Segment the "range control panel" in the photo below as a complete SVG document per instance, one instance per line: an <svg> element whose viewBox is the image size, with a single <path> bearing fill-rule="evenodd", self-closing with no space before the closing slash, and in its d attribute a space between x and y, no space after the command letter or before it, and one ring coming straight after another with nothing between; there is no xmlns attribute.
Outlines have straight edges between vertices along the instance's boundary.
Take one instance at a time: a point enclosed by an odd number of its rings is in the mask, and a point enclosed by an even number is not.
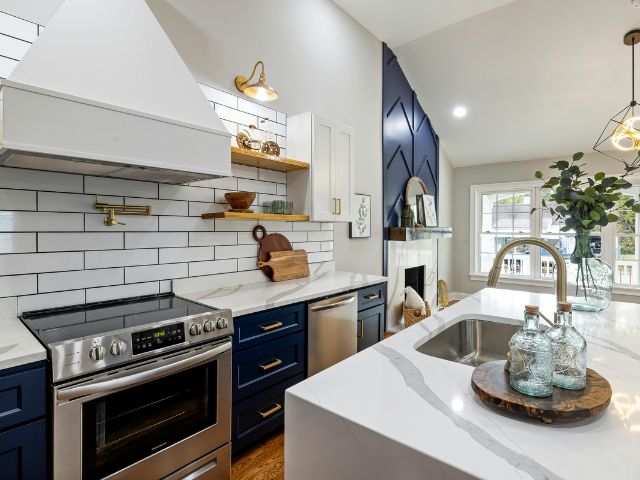
<svg viewBox="0 0 640 480"><path fill-rule="evenodd" d="M133 355L143 353L173 345L183 343L185 339L184 323L181 322L176 324L164 326L152 329L132 333Z"/></svg>

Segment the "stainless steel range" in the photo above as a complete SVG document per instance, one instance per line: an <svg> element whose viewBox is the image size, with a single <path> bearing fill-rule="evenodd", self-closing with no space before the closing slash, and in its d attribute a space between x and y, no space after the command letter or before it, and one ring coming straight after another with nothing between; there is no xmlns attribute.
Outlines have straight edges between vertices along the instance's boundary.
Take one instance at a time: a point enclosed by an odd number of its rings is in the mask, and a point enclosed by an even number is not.
<svg viewBox="0 0 640 480"><path fill-rule="evenodd" d="M231 339L233 328L231 311L212 308L168 294L142 297L22 314L22 320L47 348L52 371L53 455L53 479L219 479L230 479Z"/></svg>

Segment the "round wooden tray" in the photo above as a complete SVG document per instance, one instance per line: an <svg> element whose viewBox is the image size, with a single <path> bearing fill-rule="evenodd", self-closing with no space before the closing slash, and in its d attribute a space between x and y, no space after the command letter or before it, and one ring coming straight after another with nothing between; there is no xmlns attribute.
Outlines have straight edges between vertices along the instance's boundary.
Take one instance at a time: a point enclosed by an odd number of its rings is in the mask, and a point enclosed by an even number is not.
<svg viewBox="0 0 640 480"><path fill-rule="evenodd" d="M603 377L591 369L587 369L587 384L584 390L575 391L555 387L551 396L543 398L528 396L516 391L510 386L509 377L509 372L504 369L505 361L492 361L479 366L473 371L471 383L473 391L486 403L497 408L519 415L537 418L546 423L576 421L600 415L610 403L612 392L609 382Z"/></svg>

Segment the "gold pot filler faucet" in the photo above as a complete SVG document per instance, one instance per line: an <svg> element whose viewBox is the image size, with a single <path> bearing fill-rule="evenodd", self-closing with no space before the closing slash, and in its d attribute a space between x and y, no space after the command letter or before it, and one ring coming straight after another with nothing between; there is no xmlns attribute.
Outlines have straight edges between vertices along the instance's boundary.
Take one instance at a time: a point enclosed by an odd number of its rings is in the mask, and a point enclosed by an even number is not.
<svg viewBox="0 0 640 480"><path fill-rule="evenodd" d="M556 289L557 301L561 301L566 302L567 296L567 272L564 258L559 250L554 246L548 242L542 239L533 237L526 237L513 240L504 245L497 253L487 281L487 286L494 289L497 285L502 269L504 258L509 251L518 246L525 245L533 245L543 248L549 252L554 259L556 264ZM539 314L545 321L551 325L554 323L541 313Z"/></svg>

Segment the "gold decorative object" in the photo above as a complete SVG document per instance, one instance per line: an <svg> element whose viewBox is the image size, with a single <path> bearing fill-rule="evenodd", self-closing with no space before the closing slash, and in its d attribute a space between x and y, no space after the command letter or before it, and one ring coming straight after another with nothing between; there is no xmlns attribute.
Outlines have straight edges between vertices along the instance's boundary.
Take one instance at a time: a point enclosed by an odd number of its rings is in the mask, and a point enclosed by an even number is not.
<svg viewBox="0 0 640 480"><path fill-rule="evenodd" d="M263 153L275 156L279 156L280 154L280 146L274 141L267 141L262 144L261 152Z"/></svg>
<svg viewBox="0 0 640 480"><path fill-rule="evenodd" d="M236 140L239 147L254 151L261 151L262 146L263 142L257 129L255 125L249 125L248 129L244 129L236 135Z"/></svg>
<svg viewBox="0 0 640 480"><path fill-rule="evenodd" d="M106 226L123 225L127 224L119 221L116 217L116 215L128 215L149 216L151 213L151 206L147 205L116 205L99 202L98 196L96 194L96 199L95 208L101 210L107 214L103 222Z"/></svg>
<svg viewBox="0 0 640 480"><path fill-rule="evenodd" d="M251 74L249 78L247 78L241 75L236 76L235 81L235 87L249 97L262 101L272 101L278 99L278 93L271 87L265 83L264 64L262 61L258 61L254 66ZM253 78L259 65L261 66L261 72L259 76L258 82L253 83L249 83Z"/></svg>

